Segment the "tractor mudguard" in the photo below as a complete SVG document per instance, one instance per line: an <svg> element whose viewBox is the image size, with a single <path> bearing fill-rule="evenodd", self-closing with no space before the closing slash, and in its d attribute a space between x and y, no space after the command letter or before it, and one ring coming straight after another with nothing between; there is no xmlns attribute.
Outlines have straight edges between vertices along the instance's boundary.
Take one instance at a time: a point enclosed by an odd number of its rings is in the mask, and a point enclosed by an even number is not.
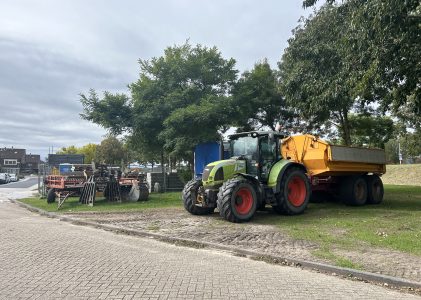
<svg viewBox="0 0 421 300"><path fill-rule="evenodd" d="M301 169L306 173L307 173L307 171L305 167L301 164L288 160L282 159L274 164L271 169L270 172L269 176L268 185L269 187L273 188L275 194L281 191L280 183L282 178L282 177L286 171L288 169L295 166Z"/></svg>

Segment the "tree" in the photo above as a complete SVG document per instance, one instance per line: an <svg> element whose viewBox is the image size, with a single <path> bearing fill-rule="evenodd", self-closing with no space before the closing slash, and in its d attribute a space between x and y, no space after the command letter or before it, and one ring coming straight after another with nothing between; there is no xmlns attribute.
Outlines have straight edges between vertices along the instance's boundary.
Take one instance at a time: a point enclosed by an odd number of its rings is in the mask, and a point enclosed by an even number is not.
<svg viewBox="0 0 421 300"><path fill-rule="evenodd" d="M88 143L90 144L87 144L78 149L78 153L81 154L83 154L85 158L84 159L85 163L91 163L91 162L96 160L96 151L97 145L92 143Z"/></svg>
<svg viewBox="0 0 421 300"><path fill-rule="evenodd" d="M99 163L104 163L112 165L120 165L123 161L123 163L127 163L129 161L126 150L122 142L118 140L115 136L110 136L101 141L101 143L96 148L96 158Z"/></svg>
<svg viewBox="0 0 421 300"><path fill-rule="evenodd" d="M421 4L419 0L407 0L403 1L389 0L376 0L366 1L352 0L342 1L328 0L327 5L337 2L338 9L337 14L344 10L349 11L350 21L342 24L342 30L346 39L345 45L351 58L347 60L354 64L365 66L359 70L359 76L354 77L354 84L353 93L360 97L362 101L379 103L381 112L389 111L411 126L416 127L421 124L421 87L420 83L421 65L420 61L421 53ZM304 0L303 7L313 6L318 0Z"/></svg>
<svg viewBox="0 0 421 300"><path fill-rule="evenodd" d="M396 138L389 140L385 146L387 161L395 163L399 162L398 151L400 145L401 152L403 159L413 159L421 156L421 132L419 129L414 132L407 132L401 133L397 136L395 133Z"/></svg>
<svg viewBox="0 0 421 300"><path fill-rule="evenodd" d="M294 31L294 36L289 40L289 44L283 55L279 64L282 93L285 97L287 104L297 108L303 118L309 123L310 127L316 127L327 122L329 128L332 124L337 127L341 137L346 145L351 145L351 136L349 118L349 113L355 102L355 98L352 94L354 71L355 66L345 59L349 57L343 44L346 38L341 27L349 21L347 11L333 6L324 6L315 15L303 21Z"/></svg>
<svg viewBox="0 0 421 300"><path fill-rule="evenodd" d="M268 127L274 130L277 122L281 123L284 130L293 127L295 114L291 109L286 107L285 101L280 92L277 72L271 68L266 59L261 62L255 64L254 68L250 71L244 72L236 84L233 90L233 103L235 108L236 122L241 131L255 130L264 127Z"/></svg>
<svg viewBox="0 0 421 300"><path fill-rule="evenodd" d="M64 147L60 148L56 153L57 154L80 154L79 150L80 149L73 145L70 146L66 147Z"/></svg>
<svg viewBox="0 0 421 300"><path fill-rule="evenodd" d="M66 147L62 147L59 151L58 149L57 154L83 154L85 163L90 163L96 159L96 149L97 145L92 143L90 143L80 147L80 148L73 145Z"/></svg>
<svg viewBox="0 0 421 300"><path fill-rule="evenodd" d="M84 110L80 117L98 124L107 129L112 133L127 133L130 137L131 145L151 157L158 153L161 153L161 162L165 163L164 150L181 158L192 159L192 150L195 144L202 142L216 139L229 123L230 101L229 95L237 73L234 59L224 59L216 47L209 48L199 45L192 47L188 42L180 46L167 47L162 57L155 57L150 60L139 60L140 68L140 78L129 86L131 97L120 94L105 93L103 99L99 99L95 92L91 90L89 96L81 95L81 100Z"/></svg>
<svg viewBox="0 0 421 300"><path fill-rule="evenodd" d="M351 136L353 145L374 147L381 148L385 148L385 143L394 137L394 125L393 121L390 117L374 116L367 114L351 114L349 117Z"/></svg>

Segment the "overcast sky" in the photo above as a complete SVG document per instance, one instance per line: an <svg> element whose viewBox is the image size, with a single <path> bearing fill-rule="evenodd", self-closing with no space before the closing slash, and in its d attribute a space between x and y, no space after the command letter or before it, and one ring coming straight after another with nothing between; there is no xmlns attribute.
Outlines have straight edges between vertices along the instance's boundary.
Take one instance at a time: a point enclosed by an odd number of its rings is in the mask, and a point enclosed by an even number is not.
<svg viewBox="0 0 421 300"><path fill-rule="evenodd" d="M180 44L189 39L191 43L218 47L225 58L234 57L237 62L237 68L241 71L252 68L255 62L265 58L275 67L300 16L310 12L303 9L301 0L280 1L276 0L265 1L237 0L214 1L187 0L157 1L42 0L18 0L14 1L0 0L0 146L25 148L30 152L47 156L50 146L59 147L71 145L81 146L90 142L99 143L107 131L79 118L81 107L78 94L93 88L98 91L127 91L127 84L137 79L138 71L138 58L146 59L163 54L163 49L169 45Z"/></svg>

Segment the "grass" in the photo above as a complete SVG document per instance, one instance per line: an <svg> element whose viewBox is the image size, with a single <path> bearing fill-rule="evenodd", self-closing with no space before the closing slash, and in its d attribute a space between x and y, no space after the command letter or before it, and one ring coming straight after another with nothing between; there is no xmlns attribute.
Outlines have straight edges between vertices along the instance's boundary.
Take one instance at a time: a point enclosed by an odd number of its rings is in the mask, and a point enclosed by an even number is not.
<svg viewBox="0 0 421 300"><path fill-rule="evenodd" d="M123 202L119 203L106 201L104 198L99 198L95 202L93 207L87 205L79 204L79 197L71 197L67 199L59 210L57 208L57 203L48 204L46 200L47 199L31 198L22 199L21 201L36 207L52 212L57 212L62 213L88 211L103 212L140 211L146 209L157 208L178 207L182 206L180 195L180 192L173 192L169 193L153 193L149 195L149 200L140 202Z"/></svg>
<svg viewBox="0 0 421 300"><path fill-rule="evenodd" d="M321 256L325 252L328 257L333 247L337 247L350 250L366 246L393 249L421 256L421 187L386 185L384 202L379 205L368 205L360 207L349 207L340 203L328 202L319 204L311 203L303 215L288 217L281 217L272 215L255 218L258 223L271 224L279 226L281 230L298 239L313 241L320 245L320 251L314 254ZM333 260L334 256L329 258Z"/></svg>
<svg viewBox="0 0 421 300"><path fill-rule="evenodd" d="M304 214L296 216L279 216L267 208L267 212L258 212L252 222L256 224L265 224L278 226L280 230L299 240L307 240L319 244L319 249L312 252L315 256L329 260L339 266L357 269L363 268L348 259L334 253L335 248L350 251L374 247L397 250L415 255L421 256L421 186L411 186L385 185L385 195L384 202L379 205L368 205L360 207L350 207L337 202L311 203ZM64 204L59 213L86 211L112 212L121 211L141 211L146 209L155 208L182 207L180 192L161 194L151 194L148 202L134 202L110 203L102 199L97 200L94 207L78 204L78 198L70 198ZM57 204L47 204L45 199L29 198L21 201L48 211L57 211ZM211 223L220 226L239 226L217 218ZM151 222L149 230L159 230L159 224Z"/></svg>
<svg viewBox="0 0 421 300"><path fill-rule="evenodd" d="M336 265L341 267L354 269L363 270L363 266L360 265L355 263L348 259L333 253L327 246L325 246L317 250L313 251L312 250L312 254L317 257L318 257L331 261Z"/></svg>
<svg viewBox="0 0 421 300"><path fill-rule="evenodd" d="M386 184L409 185L421 186L421 164L407 164L403 165L386 165L386 173L382 177L383 182Z"/></svg>

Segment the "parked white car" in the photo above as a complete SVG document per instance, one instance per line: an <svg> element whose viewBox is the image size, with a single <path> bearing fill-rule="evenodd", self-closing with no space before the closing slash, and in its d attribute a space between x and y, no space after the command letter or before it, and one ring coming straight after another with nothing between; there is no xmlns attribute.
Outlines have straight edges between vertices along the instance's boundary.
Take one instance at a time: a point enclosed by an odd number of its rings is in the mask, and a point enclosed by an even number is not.
<svg viewBox="0 0 421 300"><path fill-rule="evenodd" d="M6 184L10 182L10 175L7 173L0 173L0 184Z"/></svg>
<svg viewBox="0 0 421 300"><path fill-rule="evenodd" d="M17 182L19 179L17 175L12 173L8 175L10 176L10 181L13 182Z"/></svg>

